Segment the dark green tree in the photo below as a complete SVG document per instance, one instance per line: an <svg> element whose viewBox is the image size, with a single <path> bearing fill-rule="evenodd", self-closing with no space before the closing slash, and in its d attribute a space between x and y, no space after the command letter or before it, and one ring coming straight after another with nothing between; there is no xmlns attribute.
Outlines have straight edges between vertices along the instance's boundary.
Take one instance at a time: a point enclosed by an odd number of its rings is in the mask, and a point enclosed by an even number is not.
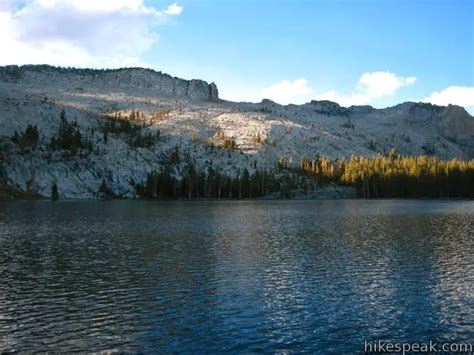
<svg viewBox="0 0 474 355"><path fill-rule="evenodd" d="M51 199L55 201L59 199L59 195L58 188L56 183L53 183L51 189Z"/></svg>

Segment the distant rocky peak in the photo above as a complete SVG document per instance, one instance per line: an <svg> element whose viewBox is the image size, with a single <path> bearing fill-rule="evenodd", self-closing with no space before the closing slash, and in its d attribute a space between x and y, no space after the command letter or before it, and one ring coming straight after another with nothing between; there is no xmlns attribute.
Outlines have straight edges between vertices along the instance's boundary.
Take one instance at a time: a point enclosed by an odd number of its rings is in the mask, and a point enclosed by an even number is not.
<svg viewBox="0 0 474 355"><path fill-rule="evenodd" d="M305 105L311 105L312 109L317 113L331 115L346 115L347 113L347 108L342 107L338 104L335 102L324 100L316 101L318 100L313 100L308 104Z"/></svg>

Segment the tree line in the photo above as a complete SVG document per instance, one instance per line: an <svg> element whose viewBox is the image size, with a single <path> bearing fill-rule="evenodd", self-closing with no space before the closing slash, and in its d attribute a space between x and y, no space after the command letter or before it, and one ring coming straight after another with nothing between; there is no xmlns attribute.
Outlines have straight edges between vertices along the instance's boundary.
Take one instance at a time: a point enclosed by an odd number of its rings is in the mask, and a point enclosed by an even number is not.
<svg viewBox="0 0 474 355"><path fill-rule="evenodd" d="M234 199L257 198L274 193L278 193L281 198L289 198L291 189L296 188L295 180L289 179L289 174L284 178L278 177L272 172L257 169L254 173L250 174L248 170L244 169L234 177L225 175L216 170L211 167L207 169L207 172L198 172L193 164L189 164L183 175L179 178L172 174L172 170L169 166L160 172L152 171L147 174L146 181L142 184L137 184L135 187L138 195L142 197L157 199L166 198L186 198L190 199L199 198L214 198L218 199L223 198Z"/></svg>
<svg viewBox="0 0 474 355"><path fill-rule="evenodd" d="M25 148L30 148L35 149L38 143L39 139L39 131L36 125L28 124L24 132L18 133L16 130L10 140L18 145L19 145L23 153Z"/></svg>
<svg viewBox="0 0 474 355"><path fill-rule="evenodd" d="M146 130L143 134L143 129L145 126L143 123L143 115L139 111L132 110L128 117L123 117L120 113L112 115L105 115L105 122L102 124L101 129L103 136L104 143L108 143L108 138L110 133L124 136L126 142L132 147L148 148L154 145L160 138L160 130L158 130L154 133L150 130Z"/></svg>
<svg viewBox="0 0 474 355"><path fill-rule="evenodd" d="M372 157L352 156L349 160L341 159L335 162L323 157L318 157L312 161L303 156L298 170L316 177L319 184L332 182L343 185L354 186L357 190L358 196L365 198L474 198L474 160L464 161L457 158L446 161L433 156L407 156L397 155L393 149L389 155L377 155Z"/></svg>
<svg viewBox="0 0 474 355"><path fill-rule="evenodd" d="M317 156L313 161L304 156L296 168L280 157L277 161L276 169L266 170L255 169L251 174L248 169L241 170L234 176L228 176L211 167L204 172L198 172L193 163L187 163L185 171L177 175L174 167L180 162L177 148L171 152L172 160L160 171L154 170L148 173L145 182L135 185L137 194L142 197L155 199L194 198L225 198L234 199L257 198L272 195L282 198L291 198L292 190L298 189L307 193L318 187L335 184L355 187L360 198L474 198L474 160L464 161L456 158L448 161L428 156L406 156L396 155L394 150L388 155L379 155L371 157L353 156L349 159L340 159L334 162L328 158Z"/></svg>
<svg viewBox="0 0 474 355"><path fill-rule="evenodd" d="M87 138L83 136L78 126L77 122L69 122L66 117L65 111L63 109L60 114L60 123L58 131L51 139L49 144L49 148L53 150L63 150L67 152L71 156L75 156L79 150L85 149L90 152L94 151L92 141Z"/></svg>

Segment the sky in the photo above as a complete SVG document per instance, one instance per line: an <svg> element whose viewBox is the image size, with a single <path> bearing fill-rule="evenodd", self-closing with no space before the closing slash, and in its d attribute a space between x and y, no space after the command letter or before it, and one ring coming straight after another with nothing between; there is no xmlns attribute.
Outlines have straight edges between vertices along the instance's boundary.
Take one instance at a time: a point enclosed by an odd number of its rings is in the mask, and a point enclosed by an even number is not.
<svg viewBox="0 0 474 355"><path fill-rule="evenodd" d="M221 99L257 102L266 97L282 104L299 104L315 100L332 100L344 106L357 105L390 106L406 101L422 101L441 105L458 104L474 114L474 0L181 0L177 2L161 0L0 0L0 65L18 64L48 64L64 66L106 68L138 66L147 67L187 79L201 79L218 84Z"/></svg>

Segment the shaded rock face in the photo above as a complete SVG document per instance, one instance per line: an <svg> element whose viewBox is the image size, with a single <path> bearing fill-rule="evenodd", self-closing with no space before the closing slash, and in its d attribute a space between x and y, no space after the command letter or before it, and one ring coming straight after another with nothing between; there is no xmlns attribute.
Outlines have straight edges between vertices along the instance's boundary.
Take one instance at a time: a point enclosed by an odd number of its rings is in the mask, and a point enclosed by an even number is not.
<svg viewBox="0 0 474 355"><path fill-rule="evenodd" d="M208 85L206 82L199 80L192 80L188 82L188 85L185 96L186 96L192 99L203 100L207 100L208 98Z"/></svg>
<svg viewBox="0 0 474 355"><path fill-rule="evenodd" d="M474 137L474 121L464 108L457 106L450 105L440 113L441 118L440 131L444 136L455 140L458 139L472 140ZM473 143L471 140L471 144Z"/></svg>
<svg viewBox="0 0 474 355"><path fill-rule="evenodd" d="M137 68L131 68L106 70L59 68L45 65L27 65L23 66L8 66L0 68L0 81L25 84L36 84L53 85L57 88L74 89L92 88L105 90L118 91L127 89L132 90L137 89L141 94L146 93L150 95L171 98L188 98L192 100L218 101L218 91L215 83L209 84L202 80L186 80L178 78L149 69Z"/></svg>
<svg viewBox="0 0 474 355"><path fill-rule="evenodd" d="M215 83L210 83L208 87L208 93L209 93L208 97L208 101L218 101L219 98L218 93L218 89Z"/></svg>
<svg viewBox="0 0 474 355"><path fill-rule="evenodd" d="M268 105L278 105L277 103L269 99L264 98L263 100L262 98L261 104Z"/></svg>
<svg viewBox="0 0 474 355"><path fill-rule="evenodd" d="M338 104L337 103L325 100L318 101L316 100L312 100L309 104L316 113L330 115L330 116L339 115L346 115L348 110L346 108L342 107Z"/></svg>
<svg viewBox="0 0 474 355"><path fill-rule="evenodd" d="M403 118L406 123L410 125L421 126L428 126L435 127L438 134L451 140L464 139L470 139L474 138L474 121L469 113L463 107L452 105L446 107L434 105L427 103L421 103L407 102L381 111L397 115Z"/></svg>
<svg viewBox="0 0 474 355"><path fill-rule="evenodd" d="M349 115L356 114L369 114L375 111L376 109L369 105L353 105L348 108L348 111Z"/></svg>

